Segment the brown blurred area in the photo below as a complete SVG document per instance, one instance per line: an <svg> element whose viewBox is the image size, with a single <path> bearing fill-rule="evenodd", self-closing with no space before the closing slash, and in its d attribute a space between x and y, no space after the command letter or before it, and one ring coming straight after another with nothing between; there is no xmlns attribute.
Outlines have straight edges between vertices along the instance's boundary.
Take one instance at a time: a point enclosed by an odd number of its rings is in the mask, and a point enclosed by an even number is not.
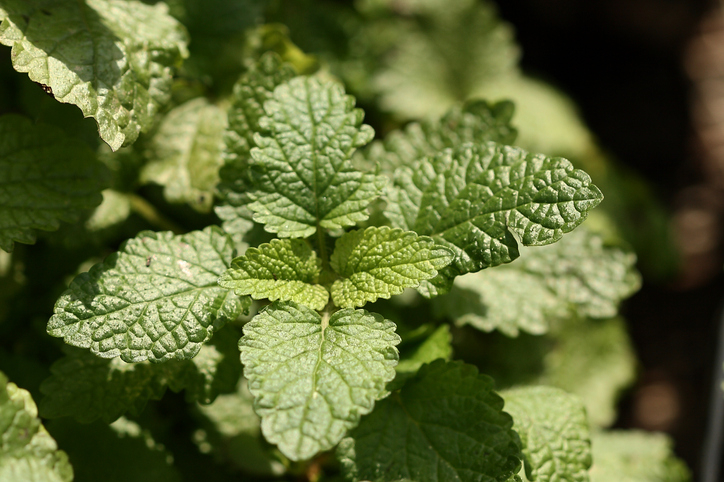
<svg viewBox="0 0 724 482"><path fill-rule="evenodd" d="M720 312L724 306L724 19L721 2L708 0L507 0L497 2L502 16L515 26L517 39L522 46L524 71L555 83L575 99L584 118L604 149L648 180L672 216L673 233L682 257L678 276L665 282L645 281L643 288L623 308L641 364L638 381L621 402L618 427L665 431L674 437L677 452L698 475L708 407L715 370L721 374L722 367L714 365Z"/></svg>

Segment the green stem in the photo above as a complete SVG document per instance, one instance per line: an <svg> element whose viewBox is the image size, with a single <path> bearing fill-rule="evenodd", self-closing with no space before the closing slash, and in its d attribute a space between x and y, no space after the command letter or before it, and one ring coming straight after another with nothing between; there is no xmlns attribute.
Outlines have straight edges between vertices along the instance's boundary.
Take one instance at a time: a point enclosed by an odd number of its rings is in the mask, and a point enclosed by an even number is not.
<svg viewBox="0 0 724 482"><path fill-rule="evenodd" d="M139 215L151 224L163 230L169 230L177 234L182 234L187 231L183 229L178 225L164 216L150 203L147 200L136 194L131 193L128 195L130 202L132 211Z"/></svg>

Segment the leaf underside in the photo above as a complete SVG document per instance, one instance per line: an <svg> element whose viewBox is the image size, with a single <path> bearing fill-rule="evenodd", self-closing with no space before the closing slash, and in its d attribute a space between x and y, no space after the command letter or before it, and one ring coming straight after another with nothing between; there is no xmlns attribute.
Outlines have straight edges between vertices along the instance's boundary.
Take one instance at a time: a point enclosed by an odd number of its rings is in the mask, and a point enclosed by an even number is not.
<svg viewBox="0 0 724 482"><path fill-rule="evenodd" d="M433 240L426 236L418 236L416 233L388 227L369 227L363 230L358 230L347 233L337 240L334 251L330 259L332 268L343 278L335 281L331 289L332 297L336 305L345 308L358 307L381 298L389 299L393 295L400 294L406 288L417 287L422 280L433 278L439 270L448 265L452 259L452 252L445 247L437 246Z"/></svg>
<svg viewBox="0 0 724 482"><path fill-rule="evenodd" d="M523 245L546 245L557 241L585 219L588 211L600 203L602 195L586 173L576 169L565 159L532 154L518 148L488 142L484 144L465 144L456 150L448 149L435 156L416 163L413 168L403 167L397 173L394 187L390 192L386 214L394 226L433 237L438 243L452 249L456 254L454 262L442 271L439 277L451 279L455 276L510 262L519 256L517 237Z"/></svg>
<svg viewBox="0 0 724 482"><path fill-rule="evenodd" d="M192 358L199 352L201 345L228 321L235 319L250 303L248 298L239 299L231 291L218 285L217 279L226 270L233 251L232 240L218 228L212 226L204 230L176 236L169 232L143 232L123 245L121 250L74 279L69 288L56 302L55 313L48 323L48 334L62 338L71 345L90 349L95 355L105 358L119 357L126 362L181 360Z"/></svg>
<svg viewBox="0 0 724 482"><path fill-rule="evenodd" d="M303 240L276 239L257 248L248 248L244 255L233 260L231 266L218 281L221 286L232 289L239 295L250 295L254 299L262 299L292 301L308 306L316 310L322 310L328 302L329 294L325 288L315 283L321 272L321 262L309 245Z"/></svg>
<svg viewBox="0 0 724 482"><path fill-rule="evenodd" d="M28 119L15 115L0 116L0 200L0 249L11 252L15 242L30 244L35 243L35 229L49 231L58 229L61 221L75 221L84 213L101 203L101 192L107 180L108 171L96 158L93 152L81 142L66 138L62 130L49 126L32 124Z"/></svg>
<svg viewBox="0 0 724 482"><path fill-rule="evenodd" d="M415 377L407 381L402 389L380 403L340 445L337 452L347 477L354 480L392 480L407 479L421 482L446 480L475 481L507 480L519 471L521 456L518 438L512 429L513 421L509 415L502 411L503 401L493 390L493 380L478 373L475 367L458 362L447 362L439 360L421 368Z"/></svg>
<svg viewBox="0 0 724 482"><path fill-rule="evenodd" d="M291 302L275 302L244 326L244 334L239 343L245 376L249 381L249 389L255 397L255 410L262 419L262 431L267 441L277 445L282 453L293 460L309 459L317 453L334 447L349 429L357 425L361 416L372 411L375 401L386 395L385 384L394 378L398 355L395 347L401 339L394 333L395 325L379 315L360 310L345 309L335 313L327 320L311 309Z"/></svg>
<svg viewBox="0 0 724 482"><path fill-rule="evenodd" d="M114 150L133 143L140 133L151 126L160 106L169 100L173 68L186 54L186 34L184 28L168 14L164 3L151 6L132 0L88 0L81 2L70 0L5 1L0 9L0 43L12 47L12 62L16 71L28 73L31 80L43 85L58 101L77 105L86 117L93 117L98 123L100 136Z"/></svg>
<svg viewBox="0 0 724 482"><path fill-rule="evenodd" d="M276 88L271 99L264 104L265 114L259 121L263 134L254 136L254 141L258 147L251 150L250 172L252 180L248 197L252 202L247 206L254 212L253 219L265 225L267 231L276 233L280 237L307 237L315 233L318 228L337 229L353 225L368 218L367 206L378 197L386 183L386 177L357 171L349 161L355 149L371 141L374 133L370 127L362 124L363 112L354 108L354 98L346 95L340 85L307 77L297 77Z"/></svg>

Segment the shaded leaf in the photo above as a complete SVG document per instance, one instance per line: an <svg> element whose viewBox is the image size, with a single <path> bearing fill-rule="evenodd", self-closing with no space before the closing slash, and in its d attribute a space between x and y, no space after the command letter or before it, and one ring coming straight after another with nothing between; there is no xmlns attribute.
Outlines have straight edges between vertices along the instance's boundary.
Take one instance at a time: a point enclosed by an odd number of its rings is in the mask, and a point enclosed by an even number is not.
<svg viewBox="0 0 724 482"><path fill-rule="evenodd" d="M420 482L446 480L474 481L487 480L506 480L519 472L521 456L518 435L512 430L513 420L503 410L503 401L493 390L493 380L485 375L480 375L475 367L458 362L447 362L439 360L421 368L415 377L408 381L402 389L380 403L338 447L337 453L348 479L371 481L408 479Z"/></svg>
<svg viewBox="0 0 724 482"><path fill-rule="evenodd" d="M30 244L35 243L35 229L50 231L58 229L61 221L75 221L85 212L98 205L102 199L101 192L107 181L108 171L96 158L92 151L82 142L67 138L62 130L46 125L34 125L28 119L14 115L0 116L0 219L0 249L11 252L15 242Z"/></svg>
<svg viewBox="0 0 724 482"><path fill-rule="evenodd" d="M167 14L167 7L162 3L151 6L132 0L88 0L81 2L70 0L4 0L0 6L0 43L12 47L12 58L14 70L27 73L32 80L43 85L58 101L77 105L86 117L94 117L98 123L100 136L114 150L133 143L140 133L150 127L159 109L169 98L173 69L187 53L185 29Z"/></svg>
<svg viewBox="0 0 724 482"><path fill-rule="evenodd" d="M45 395L40 405L42 415L47 418L55 418L69 416L84 424L100 419L108 424L126 413L134 416L140 414L148 401L161 399L168 388L175 392L185 390L187 400L210 404L219 394L232 392L241 374L241 367L238 362L235 335L237 331L226 329L212 341L216 344L204 344L194 360L174 361L162 364L154 364L147 362L128 364L117 358L110 360L97 357L86 351L74 349L66 351L66 356L55 362L51 368L52 375L41 384L41 391Z"/></svg>
<svg viewBox="0 0 724 482"><path fill-rule="evenodd" d="M124 243L119 251L74 279L69 288L56 302L55 313L48 323L48 333L57 337L63 337L68 344L90 349L96 355L105 358L121 357L126 362L181 360L194 357L206 341L229 320L233 320L249 306L249 299L238 299L230 290L220 287L217 282L219 276L227 269L233 250L232 242L220 229L212 226L203 230L177 236L170 232L155 233L146 231Z"/></svg>
<svg viewBox="0 0 724 482"><path fill-rule="evenodd" d="M293 460L302 460L310 458L319 452L334 447L349 429L357 425L361 416L372 411L375 401L386 395L385 384L394 378L398 355L395 347L401 340L394 332L395 325L376 314L361 310L343 309L331 315L325 312L322 316L309 308L289 302L275 302L244 326L244 334L239 343L245 376L249 381L249 389L255 397L254 408L262 419L262 431L268 441L277 445L282 453Z"/></svg>
<svg viewBox="0 0 724 482"><path fill-rule="evenodd" d="M219 178L218 171L221 165L221 152L223 148L223 133L226 126L226 119L224 113L220 108L203 98L196 98L173 109L164 117L150 142L150 146L146 155L149 160L140 173L140 180L145 183L152 182L164 186L164 196L170 203L187 203L199 211L208 211L211 207L214 191Z"/></svg>

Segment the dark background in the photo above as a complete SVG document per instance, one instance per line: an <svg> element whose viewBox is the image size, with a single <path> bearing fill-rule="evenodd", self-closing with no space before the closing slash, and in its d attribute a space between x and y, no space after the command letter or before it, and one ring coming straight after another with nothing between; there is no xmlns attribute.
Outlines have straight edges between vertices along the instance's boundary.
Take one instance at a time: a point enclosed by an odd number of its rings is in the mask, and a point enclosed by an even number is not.
<svg viewBox="0 0 724 482"><path fill-rule="evenodd" d="M724 70L724 36L715 35L724 24L713 11L718 3L705 0L507 0L498 2L501 15L515 26L517 40L522 45L524 70L554 83L574 98L584 118L604 149L648 180L672 216L672 232L682 251L680 272L674 278L662 281L645 280L642 290L626 303L624 310L640 362L638 382L623 398L617 427L665 431L674 437L676 451L699 476L709 402L716 374L723 373L715 358L720 313L724 299L724 277L722 273L722 205L724 201L724 184L720 178L724 150L706 134L716 123L715 97L710 91Z"/></svg>

